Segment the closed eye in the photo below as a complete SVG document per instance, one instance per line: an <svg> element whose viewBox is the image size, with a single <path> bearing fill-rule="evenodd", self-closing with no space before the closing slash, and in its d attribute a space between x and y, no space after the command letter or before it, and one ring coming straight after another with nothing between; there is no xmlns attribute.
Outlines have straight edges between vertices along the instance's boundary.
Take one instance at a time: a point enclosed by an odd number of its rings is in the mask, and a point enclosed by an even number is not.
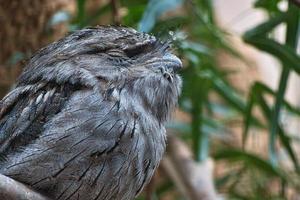
<svg viewBox="0 0 300 200"><path fill-rule="evenodd" d="M125 53L127 57L132 58L137 56L143 53L147 53L153 50L155 45L155 43L151 42L152 43L147 43L136 45L134 45L125 49L124 50Z"/></svg>
<svg viewBox="0 0 300 200"><path fill-rule="evenodd" d="M128 48L124 50L125 53L127 57L131 58L136 56L142 53L143 53L144 49L144 46L146 45L142 45L138 46L134 46L133 48Z"/></svg>

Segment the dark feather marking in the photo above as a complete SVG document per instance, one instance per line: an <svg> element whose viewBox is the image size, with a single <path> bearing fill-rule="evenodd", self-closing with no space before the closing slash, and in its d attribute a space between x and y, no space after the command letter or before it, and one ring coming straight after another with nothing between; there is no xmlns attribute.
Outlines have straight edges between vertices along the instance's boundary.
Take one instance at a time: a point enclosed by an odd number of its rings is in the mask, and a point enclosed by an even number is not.
<svg viewBox="0 0 300 200"><path fill-rule="evenodd" d="M96 183L98 179L101 175L103 171L106 164L106 160L105 160L101 169L98 173L92 184L93 187Z"/></svg>
<svg viewBox="0 0 300 200"><path fill-rule="evenodd" d="M64 167L57 172L53 175L51 176L54 178L58 176L65 168L66 170L66 168L70 162L71 162L84 152L89 148L89 146L87 147L74 156L70 158L67 162L64 163Z"/></svg>
<svg viewBox="0 0 300 200"><path fill-rule="evenodd" d="M55 148L58 146L57 145L47 148L44 150L40 152L37 152L40 154L45 153L45 152Z"/></svg>
<svg viewBox="0 0 300 200"><path fill-rule="evenodd" d="M114 149L119 145L119 141L116 141L114 145L109 149L105 152L108 154L110 153L113 152Z"/></svg>
<svg viewBox="0 0 300 200"><path fill-rule="evenodd" d="M137 140L135 144L133 152L134 150L134 153L137 149L140 137L138 136L137 135Z"/></svg>
<svg viewBox="0 0 300 200"><path fill-rule="evenodd" d="M119 176L117 184L115 186L112 191L118 190L119 191L115 193L113 197L110 198L115 199L116 199L115 195L119 193L120 189L120 183L122 176Z"/></svg>
<svg viewBox="0 0 300 200"><path fill-rule="evenodd" d="M128 125L128 121L127 121L122 131L121 132L120 137L119 135L119 140L122 138L125 133L126 130Z"/></svg>
<svg viewBox="0 0 300 200"><path fill-rule="evenodd" d="M53 147L46 148L45 150L38 150L36 153L36 151L31 154L24 157L22 158L24 159L34 156L38 155L36 154L41 154L56 147L57 146L53 146Z"/></svg>
<svg viewBox="0 0 300 200"><path fill-rule="evenodd" d="M39 137L41 138L45 138L50 136L57 135L56 131L55 133L49 134L44 134Z"/></svg>
<svg viewBox="0 0 300 200"><path fill-rule="evenodd" d="M107 199L107 197L111 192L112 191L108 190L107 189L106 194L103 198L103 199Z"/></svg>
<svg viewBox="0 0 300 200"><path fill-rule="evenodd" d="M106 98L109 98L112 94L115 89L116 88L110 88L106 90L105 95Z"/></svg>
<svg viewBox="0 0 300 200"><path fill-rule="evenodd" d="M94 47L90 47L92 48L82 53L84 54L88 54L93 55L102 53L106 53L104 52L108 49L101 48L101 46L92 46Z"/></svg>
<svg viewBox="0 0 300 200"><path fill-rule="evenodd" d="M4 174L7 176L11 178L18 176L23 175L23 173L7 173L9 174Z"/></svg>
<svg viewBox="0 0 300 200"><path fill-rule="evenodd" d="M6 169L9 169L16 166L29 162L34 160L32 159L33 160L28 160L20 162L18 162L14 164L7 167Z"/></svg>
<svg viewBox="0 0 300 200"><path fill-rule="evenodd" d="M48 177L47 177L40 179L40 180L35 182L29 185L33 186L39 183L41 183L41 182L46 180L50 178Z"/></svg>
<svg viewBox="0 0 300 200"><path fill-rule="evenodd" d="M70 199L75 193L76 195L76 191L77 193L81 187L82 187L83 183L82 181L80 184L75 191L74 191L66 198L64 199L66 200Z"/></svg>
<svg viewBox="0 0 300 200"><path fill-rule="evenodd" d="M105 116L110 113L111 113L114 108L118 105L118 101L116 101L112 107L110 109L104 116Z"/></svg>
<svg viewBox="0 0 300 200"><path fill-rule="evenodd" d="M121 132L121 133L114 145L109 149L106 151L107 154L112 152L119 144L124 134L127 127L128 121L125 126Z"/></svg>
<svg viewBox="0 0 300 200"><path fill-rule="evenodd" d="M120 103L121 103L119 99L116 103L117 103L117 111L119 111L121 107L120 108Z"/></svg>
<svg viewBox="0 0 300 200"><path fill-rule="evenodd" d="M78 181L82 181L81 180L86 174L89 170L90 168L93 164L93 162L90 162L89 166L87 168L82 174L81 176L80 174L80 178L79 176Z"/></svg>
<svg viewBox="0 0 300 200"><path fill-rule="evenodd" d="M103 121L95 127L95 131L97 129L105 123L109 121L109 119L107 119Z"/></svg>
<svg viewBox="0 0 300 200"><path fill-rule="evenodd" d="M88 136L84 138L73 144L70 148L72 148L81 143L88 139L91 135L88 135Z"/></svg>
<svg viewBox="0 0 300 200"><path fill-rule="evenodd" d="M131 145L131 148L128 154L129 155L133 154L131 153L135 151L132 150L136 150L139 140L139 136L137 136L137 139L134 145Z"/></svg>
<svg viewBox="0 0 300 200"><path fill-rule="evenodd" d="M144 175L142 183L138 189L136 193L136 195L140 192L144 185L147 179L147 176L148 172L151 162L151 160L148 160L147 164L144 170Z"/></svg>
<svg viewBox="0 0 300 200"><path fill-rule="evenodd" d="M71 182L71 184L69 184L69 186L65 188L62 192L56 199L56 200L60 199L63 195L64 193L65 195L65 192L76 182Z"/></svg>
<svg viewBox="0 0 300 200"><path fill-rule="evenodd" d="M101 189L97 195L93 200L97 200L100 196L104 189L105 185L101 188Z"/></svg>
<svg viewBox="0 0 300 200"><path fill-rule="evenodd" d="M134 119L134 126L131 132L131 135L130 133L131 138L133 138L136 128L136 119Z"/></svg>
<svg viewBox="0 0 300 200"><path fill-rule="evenodd" d="M110 132L116 125L120 120L121 122L121 119L120 119L116 120L116 121L112 126L105 134L106 135L108 135Z"/></svg>
<svg viewBox="0 0 300 200"><path fill-rule="evenodd" d="M136 168L137 171L134 175L135 179L137 177L141 174L141 171L137 169Z"/></svg>
<svg viewBox="0 0 300 200"><path fill-rule="evenodd" d="M122 169L125 165L123 164L127 161L124 161L120 166L118 170L114 173L114 177L115 176L120 173Z"/></svg>
<svg viewBox="0 0 300 200"><path fill-rule="evenodd" d="M72 135L65 135L59 138L53 138L49 140L46 141L48 142L56 141L57 142L67 138L71 136Z"/></svg>

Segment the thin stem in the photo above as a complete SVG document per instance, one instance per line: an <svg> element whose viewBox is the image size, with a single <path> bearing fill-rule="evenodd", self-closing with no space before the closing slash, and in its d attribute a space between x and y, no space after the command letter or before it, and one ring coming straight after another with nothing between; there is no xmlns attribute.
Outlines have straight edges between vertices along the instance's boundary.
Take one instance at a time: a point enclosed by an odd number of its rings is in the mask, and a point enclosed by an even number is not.
<svg viewBox="0 0 300 200"><path fill-rule="evenodd" d="M202 139L201 122L202 108L200 100L199 99L194 97L192 100L193 101L192 116L192 131L193 145L193 149L196 161L200 161L201 159L200 157L202 148L201 147Z"/></svg>
<svg viewBox="0 0 300 200"><path fill-rule="evenodd" d="M270 126L269 142L270 140L269 146L269 150L270 162L274 165L278 164L277 163L276 144L275 145L277 135L278 127L278 122L280 111L284 97L285 92L289 75L290 71L288 68L284 67L281 74L278 92L277 91L277 96L274 108L272 113L270 124L271 128Z"/></svg>
<svg viewBox="0 0 300 200"><path fill-rule="evenodd" d="M121 24L120 23L120 17L118 7L119 7L118 4L118 0L111 0L112 11L113 23L117 25Z"/></svg>

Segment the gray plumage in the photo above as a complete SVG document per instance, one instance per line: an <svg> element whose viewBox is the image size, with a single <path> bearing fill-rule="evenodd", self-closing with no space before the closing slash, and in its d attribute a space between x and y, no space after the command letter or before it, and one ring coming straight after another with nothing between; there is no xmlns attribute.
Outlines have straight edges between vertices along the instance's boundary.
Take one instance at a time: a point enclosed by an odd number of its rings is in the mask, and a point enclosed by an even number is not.
<svg viewBox="0 0 300 200"><path fill-rule="evenodd" d="M162 43L153 36L138 32L133 29L121 27L100 26L96 28L89 28L78 31L42 49L33 56L19 78L16 88L0 101L0 153L3 158L0 164L0 173L4 174L28 185L54 199L129 200L134 198L150 180L161 159L165 149L166 141L164 123L176 105L181 85L181 80L175 73L177 69L182 67L179 59L170 52L168 43Z"/></svg>

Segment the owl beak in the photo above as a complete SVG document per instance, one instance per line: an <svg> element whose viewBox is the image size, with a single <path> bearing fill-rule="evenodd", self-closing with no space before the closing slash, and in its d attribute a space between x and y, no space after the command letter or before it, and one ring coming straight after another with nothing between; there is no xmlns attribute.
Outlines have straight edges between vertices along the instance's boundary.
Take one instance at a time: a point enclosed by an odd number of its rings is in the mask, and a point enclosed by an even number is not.
<svg viewBox="0 0 300 200"><path fill-rule="evenodd" d="M173 75L170 73L166 71L167 72L163 73L163 75L169 82L173 83Z"/></svg>
<svg viewBox="0 0 300 200"><path fill-rule="evenodd" d="M172 71L175 72L176 72L183 68L181 60L176 56L170 53L166 53L163 57L163 59L166 63L167 66L166 67L167 69Z"/></svg>

